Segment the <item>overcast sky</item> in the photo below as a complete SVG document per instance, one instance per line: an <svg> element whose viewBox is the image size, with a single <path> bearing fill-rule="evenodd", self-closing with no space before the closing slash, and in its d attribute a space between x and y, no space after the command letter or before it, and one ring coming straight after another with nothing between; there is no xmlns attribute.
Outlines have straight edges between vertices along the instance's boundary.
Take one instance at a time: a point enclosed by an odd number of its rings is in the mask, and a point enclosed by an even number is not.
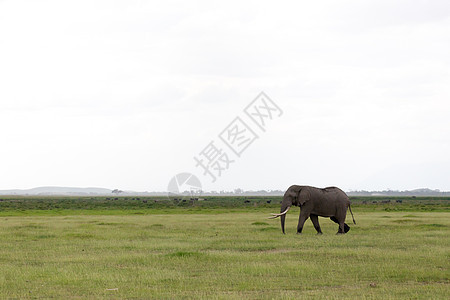
<svg viewBox="0 0 450 300"><path fill-rule="evenodd" d="M285 189L293 183L322 187L334 185L347 190L411 189L425 187L450 191L450 1L440 1L242 1L0 1L0 189L58 186L102 187L141 191L165 191L171 177L181 172L191 172L200 179L205 190L258 189ZM217 136L238 116L259 136L238 158ZM266 132L260 131L242 111L263 90L284 113L267 123ZM211 141L234 161L213 183L194 160Z"/></svg>

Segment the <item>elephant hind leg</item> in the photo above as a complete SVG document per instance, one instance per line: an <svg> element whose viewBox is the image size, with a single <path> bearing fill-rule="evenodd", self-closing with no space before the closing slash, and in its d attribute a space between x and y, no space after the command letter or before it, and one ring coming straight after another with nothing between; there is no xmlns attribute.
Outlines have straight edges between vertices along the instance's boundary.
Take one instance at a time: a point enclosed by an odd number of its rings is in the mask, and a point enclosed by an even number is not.
<svg viewBox="0 0 450 300"><path fill-rule="evenodd" d="M346 223L342 222L342 224L340 221L338 230L337 234L345 234L345 228L344 224Z"/></svg>
<svg viewBox="0 0 450 300"><path fill-rule="evenodd" d="M345 223L343 223L342 227L341 224L336 217L332 216L334 217L330 217L331 220L336 223L339 224L339 228L337 234L342 234L347 233L350 229L350 227Z"/></svg>
<svg viewBox="0 0 450 300"><path fill-rule="evenodd" d="M350 228L345 222L344 224L344 233L347 233L350 229Z"/></svg>

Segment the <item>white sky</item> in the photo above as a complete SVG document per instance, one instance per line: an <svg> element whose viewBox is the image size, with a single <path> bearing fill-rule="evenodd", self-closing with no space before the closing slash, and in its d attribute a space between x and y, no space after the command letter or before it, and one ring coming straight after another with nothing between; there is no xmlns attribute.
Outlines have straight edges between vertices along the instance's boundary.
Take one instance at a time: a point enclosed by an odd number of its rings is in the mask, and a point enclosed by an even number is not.
<svg viewBox="0 0 450 300"><path fill-rule="evenodd" d="M205 190L256 189L285 189L292 184L306 184L321 187L333 185L346 189L409 189L425 187L450 191L450 1L444 1L253 1L0 1L0 189L23 188L52 185L63 186L93 186L142 191L165 191L170 178L181 171L197 174ZM284 114L269 124L267 129L214 184L195 165L194 157L227 126L262 90L283 109Z"/></svg>

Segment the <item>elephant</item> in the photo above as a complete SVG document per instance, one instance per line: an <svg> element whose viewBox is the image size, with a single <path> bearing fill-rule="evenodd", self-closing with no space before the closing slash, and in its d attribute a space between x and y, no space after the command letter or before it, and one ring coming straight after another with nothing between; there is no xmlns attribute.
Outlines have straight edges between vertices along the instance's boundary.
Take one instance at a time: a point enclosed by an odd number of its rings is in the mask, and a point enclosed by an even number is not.
<svg viewBox="0 0 450 300"><path fill-rule="evenodd" d="M351 229L345 222L347 212L347 208L350 210L354 224L356 224L353 214L350 207L350 202L348 196L340 189L336 187L317 188L310 186L305 186L293 185L288 188L283 197L283 201L281 203L281 209L279 214L272 214L271 219L281 217L281 228L284 235L285 233L285 220L286 214L292 205L299 206L300 208L300 214L297 229L297 234L301 234L303 227L305 221L310 218L318 234L322 234L318 219L318 216L324 217L328 217L334 222L340 225L337 234L345 234Z"/></svg>

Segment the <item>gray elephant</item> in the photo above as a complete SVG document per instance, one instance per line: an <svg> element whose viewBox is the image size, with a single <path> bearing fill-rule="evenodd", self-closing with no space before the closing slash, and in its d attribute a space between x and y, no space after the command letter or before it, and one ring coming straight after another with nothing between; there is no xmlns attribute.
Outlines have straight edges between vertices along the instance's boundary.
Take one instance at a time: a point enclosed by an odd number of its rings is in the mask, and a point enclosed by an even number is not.
<svg viewBox="0 0 450 300"><path fill-rule="evenodd" d="M285 193L283 199L281 206L281 210L279 214L272 214L272 218L276 218L281 217L281 226L283 234L285 233L285 220L286 214L292 205L298 206L301 208L297 229L297 234L301 234L305 220L310 218L318 234L322 234L318 219L318 216L327 217L339 225L338 234L343 234L348 232L351 228L345 223L347 208L350 210L354 224L356 224L350 206L350 202L348 196L340 189L336 187L319 188L308 186L291 185Z"/></svg>

